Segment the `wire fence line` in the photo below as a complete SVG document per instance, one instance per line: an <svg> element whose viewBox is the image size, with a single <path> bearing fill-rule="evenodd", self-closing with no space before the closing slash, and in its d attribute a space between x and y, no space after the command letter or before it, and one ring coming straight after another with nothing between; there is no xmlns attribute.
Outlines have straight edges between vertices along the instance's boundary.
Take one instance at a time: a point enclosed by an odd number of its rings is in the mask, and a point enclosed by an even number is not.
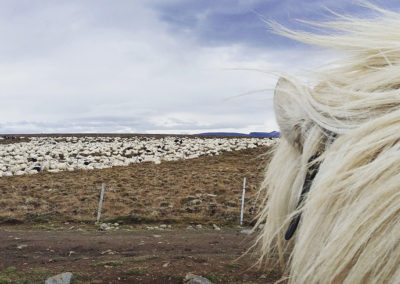
<svg viewBox="0 0 400 284"><path fill-rule="evenodd" d="M244 177L241 197L238 197L237 202L230 202L219 204L214 201L212 202L203 201L199 199L188 200L188 203L180 204L180 206L169 206L167 202L164 206L146 206L146 212L151 211L154 218L155 217L171 216L180 217L187 219L192 215L196 217L193 219L199 219L199 215L205 219L213 220L217 217L228 218L231 222L237 219L237 223L241 225L253 222L256 215L259 209L257 202L259 195L259 191L256 198L253 202L250 198L246 198L246 179ZM99 222L104 195L105 184L103 182L101 189L98 212L96 222ZM133 213L131 217L137 221L143 213L140 209L141 206L135 210L135 202L132 202ZM146 219L150 216L145 215Z"/></svg>

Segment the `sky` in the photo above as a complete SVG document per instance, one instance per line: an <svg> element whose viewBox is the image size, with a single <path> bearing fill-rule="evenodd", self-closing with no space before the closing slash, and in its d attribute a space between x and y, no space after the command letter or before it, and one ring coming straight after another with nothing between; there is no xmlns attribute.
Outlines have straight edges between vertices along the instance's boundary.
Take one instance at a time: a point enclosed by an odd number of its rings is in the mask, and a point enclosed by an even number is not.
<svg viewBox="0 0 400 284"><path fill-rule="evenodd" d="M272 33L265 21L275 21L294 29L308 29L296 19L317 20L332 19L326 7L342 14L364 15L369 12L348 0L97 0L0 0L0 133L164 133L189 134L214 131L229 131L242 132L278 130L273 111L272 99L277 77L270 72L285 72L296 75L323 64L332 57L329 53L283 38ZM372 2L384 8L399 11L397 1L377 1Z"/></svg>

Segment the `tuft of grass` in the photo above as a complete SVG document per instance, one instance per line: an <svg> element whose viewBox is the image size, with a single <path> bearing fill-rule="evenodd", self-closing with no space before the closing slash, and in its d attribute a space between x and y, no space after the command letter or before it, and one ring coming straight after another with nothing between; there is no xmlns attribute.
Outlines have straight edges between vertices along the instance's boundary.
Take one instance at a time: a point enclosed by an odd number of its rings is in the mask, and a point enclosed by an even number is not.
<svg viewBox="0 0 400 284"><path fill-rule="evenodd" d="M142 262L150 260L159 258L158 256L154 255L145 255L141 256L138 256L130 258L130 261L134 263Z"/></svg>
<svg viewBox="0 0 400 284"><path fill-rule="evenodd" d="M214 273L210 273L212 272L205 274L204 277L211 281L213 283L218 283L219 279L219 277Z"/></svg>
<svg viewBox="0 0 400 284"><path fill-rule="evenodd" d="M5 270L0 271L0 284L20 284L39 283L43 283L47 278L51 276L51 273L43 269L39 268L34 268L28 271L19 271L13 266L9 267L4 269Z"/></svg>
<svg viewBox="0 0 400 284"><path fill-rule="evenodd" d="M131 224L145 224L158 223L161 221L157 218L155 218L151 216L141 215L142 216L123 215L111 218L107 218L102 222L111 223ZM138 207L144 207L146 206L140 203L136 203L138 204L134 204Z"/></svg>
<svg viewBox="0 0 400 284"><path fill-rule="evenodd" d="M144 274L147 268L148 267L136 267L138 268L134 268L126 271L125 274L129 276L140 276Z"/></svg>
<svg viewBox="0 0 400 284"><path fill-rule="evenodd" d="M107 261L99 262L91 265L94 267L105 266L110 266L115 267L120 266L124 264L124 261L120 260L119 261L115 260L109 260L111 261Z"/></svg>
<svg viewBox="0 0 400 284"><path fill-rule="evenodd" d="M5 275L0 275L0 284L11 284L12 282L12 280L9 276Z"/></svg>
<svg viewBox="0 0 400 284"><path fill-rule="evenodd" d="M0 216L0 224L9 225L14 225L23 224L23 220L22 220L15 218L7 216Z"/></svg>
<svg viewBox="0 0 400 284"><path fill-rule="evenodd" d="M79 281L89 281L93 278L92 277L89 273L83 272L76 272L72 275L74 275L74 279L76 279L76 283L79 283Z"/></svg>
<svg viewBox="0 0 400 284"><path fill-rule="evenodd" d="M52 231L57 231L59 228L55 226L53 225L55 224L34 224L32 228L33 230L37 230Z"/></svg>
<svg viewBox="0 0 400 284"><path fill-rule="evenodd" d="M13 266L11 266L7 268L4 270L4 273L8 274L11 273L15 273L17 271L15 267Z"/></svg>
<svg viewBox="0 0 400 284"><path fill-rule="evenodd" d="M238 263L234 261L232 261L224 265L228 268L231 269L235 269L240 267L241 265Z"/></svg>

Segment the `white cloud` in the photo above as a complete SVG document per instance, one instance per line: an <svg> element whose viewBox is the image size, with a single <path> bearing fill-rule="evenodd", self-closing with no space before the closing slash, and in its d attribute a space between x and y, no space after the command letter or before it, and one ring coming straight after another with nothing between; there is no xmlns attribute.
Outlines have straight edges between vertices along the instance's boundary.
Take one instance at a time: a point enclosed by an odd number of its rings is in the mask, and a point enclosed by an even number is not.
<svg viewBox="0 0 400 284"><path fill-rule="evenodd" d="M10 14L0 19L0 36L3 40L0 50L0 132L157 132L179 131L194 132L227 129L246 132L276 130L271 103L272 91L276 78L255 70L296 71L311 64L306 60L307 51L300 51L252 48L241 44L210 47L197 45L191 37L175 34L161 21L157 18L157 14L141 2L119 2L119 7L103 0L95 7L91 1L52 2L40 1L38 6L24 2L20 4L0 4ZM271 89L262 93L238 97L235 96L262 89ZM253 70L230 70L235 68L248 68ZM26 8L22 13L15 10L22 7Z"/></svg>

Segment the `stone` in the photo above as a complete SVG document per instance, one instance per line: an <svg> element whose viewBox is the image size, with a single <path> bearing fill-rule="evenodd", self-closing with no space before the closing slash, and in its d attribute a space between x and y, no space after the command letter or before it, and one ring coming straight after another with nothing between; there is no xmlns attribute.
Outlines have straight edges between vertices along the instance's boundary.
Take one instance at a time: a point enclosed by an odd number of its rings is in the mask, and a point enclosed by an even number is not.
<svg viewBox="0 0 400 284"><path fill-rule="evenodd" d="M219 231L222 229L215 224L213 224L213 229Z"/></svg>
<svg viewBox="0 0 400 284"><path fill-rule="evenodd" d="M202 229L202 225L201 224L197 224L196 227L196 229Z"/></svg>
<svg viewBox="0 0 400 284"><path fill-rule="evenodd" d="M252 230L250 229L244 229L240 231L240 233L250 235L252 232Z"/></svg>
<svg viewBox="0 0 400 284"><path fill-rule="evenodd" d="M200 205L202 201L199 199L196 199L192 200L188 203L193 206L198 205Z"/></svg>
<svg viewBox="0 0 400 284"><path fill-rule="evenodd" d="M100 226L100 230L105 231L106 230L110 230L111 229L109 225L106 223L102 223Z"/></svg>
<svg viewBox="0 0 400 284"><path fill-rule="evenodd" d="M195 275L191 273L187 273L184 280L184 283L189 284L213 284L208 279L201 276Z"/></svg>
<svg viewBox="0 0 400 284"><path fill-rule="evenodd" d="M167 262L163 264L163 265L161 266L165 268L169 266L170 262Z"/></svg>
<svg viewBox="0 0 400 284"><path fill-rule="evenodd" d="M159 227L163 229L167 228L167 225L163 224L159 226Z"/></svg>
<svg viewBox="0 0 400 284"><path fill-rule="evenodd" d="M73 280L74 278L72 273L70 272L64 272L66 273L62 273L49 278L45 281L45 284L70 284Z"/></svg>
<svg viewBox="0 0 400 284"><path fill-rule="evenodd" d="M105 250L107 251L103 251L99 254L105 255L104 254L112 255L116 254L116 252L110 249Z"/></svg>

